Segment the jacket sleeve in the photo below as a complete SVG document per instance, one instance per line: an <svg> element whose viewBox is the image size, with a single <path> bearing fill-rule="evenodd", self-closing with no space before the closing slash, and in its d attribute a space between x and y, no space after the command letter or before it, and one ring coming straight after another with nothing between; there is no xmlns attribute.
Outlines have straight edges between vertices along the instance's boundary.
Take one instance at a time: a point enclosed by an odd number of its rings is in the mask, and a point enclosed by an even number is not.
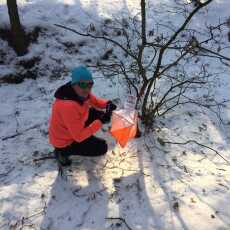
<svg viewBox="0 0 230 230"><path fill-rule="evenodd" d="M81 115L76 108L76 106L70 103L66 103L63 107L61 111L61 116L63 120L63 121L71 135L73 139L77 142L81 142L88 138L97 132L102 126L102 124L100 120L96 120L86 127L84 127L85 125L84 121L81 116Z"/></svg>
<svg viewBox="0 0 230 230"><path fill-rule="evenodd" d="M90 104L94 107L101 109L107 108L106 107L106 106L108 102L108 100L100 98L97 98L94 94L90 94Z"/></svg>

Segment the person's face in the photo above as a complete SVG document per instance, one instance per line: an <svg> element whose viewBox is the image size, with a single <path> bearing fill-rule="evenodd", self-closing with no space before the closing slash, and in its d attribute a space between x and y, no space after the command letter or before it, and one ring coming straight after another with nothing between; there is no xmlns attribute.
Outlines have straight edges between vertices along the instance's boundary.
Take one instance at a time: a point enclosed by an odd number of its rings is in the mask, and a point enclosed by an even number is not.
<svg viewBox="0 0 230 230"><path fill-rule="evenodd" d="M93 82L91 81L87 81L81 80L81 81L74 85L73 86L74 89L76 93L80 96L85 98L88 97L88 96L91 91L93 84Z"/></svg>

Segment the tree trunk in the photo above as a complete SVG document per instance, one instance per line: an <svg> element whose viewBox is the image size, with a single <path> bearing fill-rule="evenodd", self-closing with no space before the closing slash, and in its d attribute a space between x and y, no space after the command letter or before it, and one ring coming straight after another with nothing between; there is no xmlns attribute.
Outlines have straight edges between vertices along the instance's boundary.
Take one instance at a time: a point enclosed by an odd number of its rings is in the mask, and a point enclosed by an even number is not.
<svg viewBox="0 0 230 230"><path fill-rule="evenodd" d="M27 45L25 33L21 25L19 17L17 5L16 0L7 0L7 2L9 17L11 26L11 30L13 42L13 46L16 53L20 56L24 55L27 51Z"/></svg>
<svg viewBox="0 0 230 230"><path fill-rule="evenodd" d="M146 45L146 5L145 0L141 0L141 16L142 30L141 35L142 33L142 44L145 45Z"/></svg>

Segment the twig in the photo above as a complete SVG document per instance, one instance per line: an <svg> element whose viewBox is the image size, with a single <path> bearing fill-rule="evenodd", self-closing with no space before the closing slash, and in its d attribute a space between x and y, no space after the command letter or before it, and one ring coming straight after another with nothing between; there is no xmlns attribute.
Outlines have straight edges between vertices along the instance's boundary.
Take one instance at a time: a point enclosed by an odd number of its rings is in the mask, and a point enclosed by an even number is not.
<svg viewBox="0 0 230 230"><path fill-rule="evenodd" d="M82 226L84 223L88 213L90 210L92 206L92 204L90 205L89 206L82 215L81 222L82 223L80 223L75 227L79 227L78 228Z"/></svg>
<svg viewBox="0 0 230 230"><path fill-rule="evenodd" d="M9 223L5 223L1 225L0 228L1 229L7 225L9 225Z"/></svg>
<svg viewBox="0 0 230 230"><path fill-rule="evenodd" d="M74 191L71 193L75 196L79 198L82 197L89 197L90 193L78 194L77 193L82 189L78 189ZM92 193L93 194L94 194L96 198L96 194L100 195L100 196L104 195L102 193L108 189L105 187L101 189Z"/></svg>
<svg viewBox="0 0 230 230"><path fill-rule="evenodd" d="M4 173L0 174L0 178L3 177L7 176L7 175L15 169L15 167L10 168L6 173Z"/></svg>
<svg viewBox="0 0 230 230"><path fill-rule="evenodd" d="M127 223L125 219L120 217L108 217L104 219L111 220L119 220L123 222L129 230L133 230L132 229Z"/></svg>
<svg viewBox="0 0 230 230"><path fill-rule="evenodd" d="M189 140L185 142L177 142L163 141L165 144L172 144L185 145L190 143L194 143L202 147L209 149L213 151L225 161L229 164L230 164L230 162L225 158L216 150L210 147L200 143L194 140Z"/></svg>
<svg viewBox="0 0 230 230"><path fill-rule="evenodd" d="M38 212L31 215L27 217L24 217L23 220L27 220L35 216L45 213L46 209L46 205L43 209Z"/></svg>
<svg viewBox="0 0 230 230"><path fill-rule="evenodd" d="M41 214L44 214L46 210L47 206L46 208L46 204L45 207L41 210L38 212L31 215L27 217L22 217L19 221L18 219L13 227L15 227L13 228L14 230L16 226L17 227L19 227L19 229L24 229L25 226L34 227L34 229L36 229L33 224L25 224L25 221L30 219L31 218ZM9 225L9 223L6 223L2 225L1 224L0 229L7 225ZM10 226L10 230L11 228L13 226Z"/></svg>

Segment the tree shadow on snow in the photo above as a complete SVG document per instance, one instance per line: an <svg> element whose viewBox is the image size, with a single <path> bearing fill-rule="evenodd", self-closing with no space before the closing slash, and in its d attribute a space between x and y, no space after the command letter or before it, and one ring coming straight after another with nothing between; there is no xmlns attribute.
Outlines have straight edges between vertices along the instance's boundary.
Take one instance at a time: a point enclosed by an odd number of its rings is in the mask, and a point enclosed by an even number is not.
<svg viewBox="0 0 230 230"><path fill-rule="evenodd" d="M82 228L91 229L106 229L105 222L105 217L107 216L108 208L108 194L104 185L101 180L96 168L101 158L86 158L78 156L74 158L73 165L70 170L64 168L64 173L61 177L60 173L53 183L49 201L45 212L41 226L41 229L84 229Z"/></svg>
<svg viewBox="0 0 230 230"><path fill-rule="evenodd" d="M174 224L174 218L176 218L181 228L185 229L189 229L186 223L178 211L175 206L176 201L173 195L174 191L165 183L168 176L166 171L162 171L157 163L154 155L149 155L142 151L144 150L143 142L141 139L137 141L136 147L137 155L136 162L132 164L137 172L121 179L120 186L118 184L119 193L122 201L120 204L120 216L124 216L130 224L131 229L157 229L161 230L166 229L178 229L178 223ZM168 163L165 158L162 163L167 167ZM132 155L132 151L127 153Z"/></svg>

